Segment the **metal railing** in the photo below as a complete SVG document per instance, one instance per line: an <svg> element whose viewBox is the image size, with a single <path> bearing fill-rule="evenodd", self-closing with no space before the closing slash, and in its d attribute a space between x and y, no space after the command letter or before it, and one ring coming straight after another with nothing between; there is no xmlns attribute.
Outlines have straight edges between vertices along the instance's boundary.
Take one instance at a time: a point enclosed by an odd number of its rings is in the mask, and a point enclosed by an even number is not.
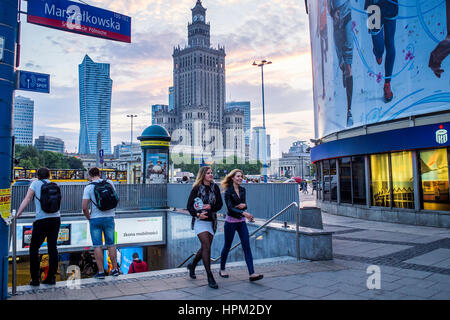
<svg viewBox="0 0 450 320"><path fill-rule="evenodd" d="M256 230L249 234L249 237L251 237L264 228L270 223L275 220L289 209L294 206L298 209L296 211L295 209L296 223L296 252L297 260L301 259L300 258L299 237L299 220L298 215L300 211L299 209L299 205L297 202L293 202L273 216L262 225L256 229ZM184 260L177 268L179 268L183 266L187 261L193 257L196 253L192 253L189 257ZM241 241L240 241L232 247L229 251L230 252L237 248L240 244L241 246ZM221 259L220 255L219 257L211 259L212 262L216 262L220 260Z"/></svg>
<svg viewBox="0 0 450 320"><path fill-rule="evenodd" d="M261 183L253 183L249 184L241 184L246 190L246 202L250 212L256 219L270 219L274 212L278 212L283 209L286 203L299 202L299 191L298 184L290 183L269 183L265 184ZM192 189L192 184L170 184L167 186L168 206L175 208L186 209L186 204L190 193ZM295 215L289 212L281 217L284 219L281 222L295 223ZM225 203L219 213L225 214L227 210ZM222 192L222 198L225 196Z"/></svg>
<svg viewBox="0 0 450 320"><path fill-rule="evenodd" d="M156 208L168 208L167 193L167 184L115 184L117 194L120 200L116 211L137 210ZM62 196L61 209L61 213L82 213L82 200L84 188L88 184L72 184L70 185L60 185ZM11 209L18 210L19 206L26 195L28 190L28 186L13 186L12 190ZM25 210L25 212L34 212L36 206L32 200Z"/></svg>

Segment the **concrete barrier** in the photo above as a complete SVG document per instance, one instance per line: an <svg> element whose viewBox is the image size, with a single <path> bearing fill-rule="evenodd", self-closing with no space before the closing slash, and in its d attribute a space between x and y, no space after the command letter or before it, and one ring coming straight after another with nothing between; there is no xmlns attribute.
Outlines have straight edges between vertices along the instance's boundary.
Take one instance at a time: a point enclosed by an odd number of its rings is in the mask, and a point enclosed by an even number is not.
<svg viewBox="0 0 450 320"><path fill-rule="evenodd" d="M300 258L314 261L329 260L333 260L332 240L332 236L333 232L310 228L300 227L299 230L300 252Z"/></svg>

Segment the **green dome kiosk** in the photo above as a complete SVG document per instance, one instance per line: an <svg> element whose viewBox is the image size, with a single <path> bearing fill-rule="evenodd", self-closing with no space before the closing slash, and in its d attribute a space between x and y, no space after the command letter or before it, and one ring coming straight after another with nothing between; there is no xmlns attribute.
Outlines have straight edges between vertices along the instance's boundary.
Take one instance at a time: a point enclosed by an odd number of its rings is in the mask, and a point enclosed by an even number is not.
<svg viewBox="0 0 450 320"><path fill-rule="evenodd" d="M142 178L143 184L157 184L168 183L169 175L169 153L171 137L166 129L158 125L153 125L146 128L143 132L141 136L136 139L141 140L142 158Z"/></svg>

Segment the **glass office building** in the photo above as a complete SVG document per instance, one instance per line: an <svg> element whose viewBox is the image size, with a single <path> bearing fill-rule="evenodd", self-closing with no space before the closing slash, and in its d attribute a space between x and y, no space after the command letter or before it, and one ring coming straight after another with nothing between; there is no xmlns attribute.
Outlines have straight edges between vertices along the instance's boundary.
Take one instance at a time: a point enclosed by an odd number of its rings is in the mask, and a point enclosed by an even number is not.
<svg viewBox="0 0 450 320"><path fill-rule="evenodd" d="M33 145L33 135L34 113L34 101L28 98L20 96L16 96L14 102L14 117L13 130L15 138L15 143L21 145Z"/></svg>
<svg viewBox="0 0 450 320"><path fill-rule="evenodd" d="M448 137L450 126L450 73L441 73L450 69L450 57L442 51L449 21L447 2L430 0L425 7L414 4L407 6L393 2L388 5L395 14L389 19L394 31L389 34L389 43L385 42L386 35L375 27L368 29L367 18L363 2L354 0L336 1L306 0L310 23L315 123L315 146L311 151L311 160L317 165L318 203L323 212L371 220L450 228L449 156L450 144ZM436 21L435 25L422 24L417 16Z"/></svg>
<svg viewBox="0 0 450 320"><path fill-rule="evenodd" d="M103 149L105 154L111 154L111 130L110 126L111 116L111 104L112 86L113 82L110 76L110 65L105 63L95 63L87 54L83 61L79 66L79 86L80 120L79 151L80 154L97 154L97 138L99 131L101 134L101 149Z"/></svg>

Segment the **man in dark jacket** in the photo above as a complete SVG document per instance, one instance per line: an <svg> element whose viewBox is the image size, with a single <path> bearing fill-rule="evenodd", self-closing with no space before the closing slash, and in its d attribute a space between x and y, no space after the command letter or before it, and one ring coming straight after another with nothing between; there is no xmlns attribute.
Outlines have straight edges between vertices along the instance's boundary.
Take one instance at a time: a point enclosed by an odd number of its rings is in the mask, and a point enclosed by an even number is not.
<svg viewBox="0 0 450 320"><path fill-rule="evenodd" d="M133 253L133 261L130 265L128 273L135 273L148 272L148 267L145 261L140 260L138 253Z"/></svg>

